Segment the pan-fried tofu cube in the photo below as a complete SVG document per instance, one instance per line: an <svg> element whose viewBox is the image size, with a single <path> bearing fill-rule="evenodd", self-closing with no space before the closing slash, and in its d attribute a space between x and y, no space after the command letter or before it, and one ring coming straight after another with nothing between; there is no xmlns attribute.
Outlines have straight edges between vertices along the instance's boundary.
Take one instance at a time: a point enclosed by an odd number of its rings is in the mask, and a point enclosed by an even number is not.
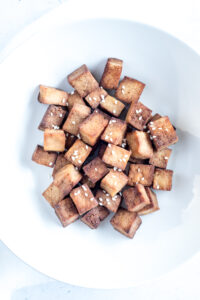
<svg viewBox="0 0 200 300"><path fill-rule="evenodd" d="M51 129L59 129L62 124L64 119L66 115L66 111L63 107L54 105L50 105L47 109L40 124L39 125L38 129L40 130Z"/></svg>
<svg viewBox="0 0 200 300"><path fill-rule="evenodd" d="M149 136L146 132L138 131L132 131L134 132L129 132L126 137L128 144L132 153L131 157L139 159L144 159L151 158L153 155L153 149Z"/></svg>
<svg viewBox="0 0 200 300"><path fill-rule="evenodd" d="M137 184L135 187L127 189L123 192L123 195L126 207L127 207L128 211L137 212L144 208L145 206L150 204L150 200L147 194L144 186L140 184Z"/></svg>
<svg viewBox="0 0 200 300"><path fill-rule="evenodd" d="M141 218L135 212L131 212L123 208L119 208L117 212L112 218L110 222L114 229L118 231L126 236L130 238L133 238L136 232L140 226L142 222Z"/></svg>
<svg viewBox="0 0 200 300"><path fill-rule="evenodd" d="M131 152L120 147L115 145L109 144L108 145L103 155L102 159L105 163L111 166L116 167L122 170L125 170L127 164L131 154Z"/></svg>
<svg viewBox="0 0 200 300"><path fill-rule="evenodd" d="M55 174L62 168L66 165L71 163L66 159L64 155L66 154L62 153L60 154L59 154L56 160L56 161L52 175L54 179Z"/></svg>
<svg viewBox="0 0 200 300"><path fill-rule="evenodd" d="M102 87L99 87L87 95L87 97L85 99L92 108L94 109L98 107L101 101L103 101L108 94L107 93Z"/></svg>
<svg viewBox="0 0 200 300"><path fill-rule="evenodd" d="M135 128L139 130L143 130L145 126L151 117L152 110L151 110L140 102L136 103L133 102L130 107L127 114L126 118L126 122L133 126Z"/></svg>
<svg viewBox="0 0 200 300"><path fill-rule="evenodd" d="M120 192L127 183L128 182L128 178L124 173L120 171L116 171L112 169L111 169L109 173L102 179L100 184L101 188L105 190L109 194L113 197L119 192Z"/></svg>
<svg viewBox="0 0 200 300"><path fill-rule="evenodd" d="M109 215L109 210L108 212L107 208L101 206L97 206L89 211L82 217L81 216L81 221L87 225L92 229L96 229L105 218Z"/></svg>
<svg viewBox="0 0 200 300"><path fill-rule="evenodd" d="M67 152L66 151L65 157L68 161L72 162L76 167L81 167L82 165L85 161L89 155L92 150L92 148L91 147L87 145L83 142L81 140L77 139L75 142Z"/></svg>
<svg viewBox="0 0 200 300"><path fill-rule="evenodd" d="M115 145L121 145L127 128L127 123L119 119L113 118L111 118L108 125L103 133L101 137L101 139L107 142L111 143Z"/></svg>
<svg viewBox="0 0 200 300"><path fill-rule="evenodd" d="M159 207L156 194L149 188L147 187L145 188L146 190L147 196L149 197L150 203L138 212L139 215L145 215L156 211L159 210Z"/></svg>
<svg viewBox="0 0 200 300"><path fill-rule="evenodd" d="M138 102L139 99L142 93L145 86L145 84L135 79L125 76L123 80L120 83L116 91L115 96L119 99L125 102L129 103L133 102L134 103Z"/></svg>
<svg viewBox="0 0 200 300"><path fill-rule="evenodd" d="M122 71L123 61L119 59L113 58L109 58L107 61L103 74L101 80L101 86L105 88L106 89L117 89L121 74Z"/></svg>
<svg viewBox="0 0 200 300"><path fill-rule="evenodd" d="M79 131L79 126L82 121L88 117L91 112L91 109L85 105L78 104L74 104L63 126L63 130L68 132L72 134L77 136Z"/></svg>
<svg viewBox="0 0 200 300"><path fill-rule="evenodd" d="M83 65L67 76L68 80L68 81L71 86L79 93L81 97L83 97L87 96L87 95L98 87L98 83L89 70L85 64Z"/></svg>
<svg viewBox="0 0 200 300"><path fill-rule="evenodd" d="M153 181L154 175L154 166L150 165L136 164L131 164L130 166L129 173L128 178L129 176L129 180L128 184L131 186L134 186L139 183L145 186L151 186Z"/></svg>
<svg viewBox="0 0 200 300"><path fill-rule="evenodd" d="M51 183L51 185L44 191L42 195L43 195L43 196L48 202L52 207L56 207L54 206L65 197L64 192L64 191L65 190L61 189L53 183Z"/></svg>
<svg viewBox="0 0 200 300"><path fill-rule="evenodd" d="M153 189L160 190L170 191L172 188L172 183L173 171L171 170L162 169L156 168L155 171L153 181Z"/></svg>
<svg viewBox="0 0 200 300"><path fill-rule="evenodd" d="M118 117L120 115L122 111L125 107L125 105L121 102L115 98L109 95L108 94L100 103L101 108L105 110L116 117Z"/></svg>
<svg viewBox="0 0 200 300"><path fill-rule="evenodd" d="M168 147L169 146L176 143L178 141L178 137L175 130L168 117L162 117L155 121L151 121L148 125L148 128L150 131L151 136L150 137L152 140L156 149L159 150L161 150Z"/></svg>
<svg viewBox="0 0 200 300"><path fill-rule="evenodd" d="M92 146L94 146L103 131L108 124L110 117L99 110L97 108L93 113L80 124L79 129L80 135L84 142Z"/></svg>
<svg viewBox="0 0 200 300"><path fill-rule="evenodd" d="M106 191L99 189L96 194L96 198L99 203L100 206L102 206L106 207L109 211L114 212L116 212L121 202L121 197L120 195L116 195L113 197L109 196L111 195L106 192Z"/></svg>
<svg viewBox="0 0 200 300"><path fill-rule="evenodd" d="M68 97L68 110L70 111L72 108L74 104L78 104L85 105L85 103L83 99L78 93L77 91L74 91L70 93Z"/></svg>
<svg viewBox="0 0 200 300"><path fill-rule="evenodd" d="M44 134L44 150L47 151L53 151L62 152L65 150L65 146L66 138L65 134L63 130L49 129L45 129Z"/></svg>
<svg viewBox="0 0 200 300"><path fill-rule="evenodd" d="M63 226L64 227L65 227L70 224L77 220L79 217L78 211L77 210L72 200L69 197L62 200L56 204L54 208L55 208L55 212L58 217L60 221Z"/></svg>
<svg viewBox="0 0 200 300"><path fill-rule="evenodd" d="M84 175L81 181L82 184L87 184L89 188L94 188L95 187L95 183L92 183L92 182L88 176Z"/></svg>
<svg viewBox="0 0 200 300"><path fill-rule="evenodd" d="M84 214L85 213L98 205L98 203L89 187L85 184L83 185L78 187L72 190L71 194L70 192L70 197L71 197L80 215Z"/></svg>
<svg viewBox="0 0 200 300"><path fill-rule="evenodd" d="M53 152L50 152L44 151L43 147L39 145L37 145L35 150L32 156L32 161L33 161L41 165L42 165L53 168L57 157L57 153Z"/></svg>
<svg viewBox="0 0 200 300"><path fill-rule="evenodd" d="M38 101L45 104L52 104L64 106L67 106L68 102L67 103L68 97L68 93L59 89L54 88L45 86L44 85L40 85L39 87L40 91L39 89Z"/></svg>
<svg viewBox="0 0 200 300"><path fill-rule="evenodd" d="M108 173L109 171L108 169L102 160L98 157L96 157L86 165L83 168L84 173L87 175L92 183L96 183L98 181Z"/></svg>
<svg viewBox="0 0 200 300"><path fill-rule="evenodd" d="M66 133L66 145L65 143L66 149L68 149L73 145L77 138L75 138L77 137L67 132Z"/></svg>
<svg viewBox="0 0 200 300"><path fill-rule="evenodd" d="M168 148L164 149L163 149L159 151L155 151L154 150L153 155L149 160L149 164L154 165L156 167L166 169L170 155L171 155L172 150Z"/></svg>

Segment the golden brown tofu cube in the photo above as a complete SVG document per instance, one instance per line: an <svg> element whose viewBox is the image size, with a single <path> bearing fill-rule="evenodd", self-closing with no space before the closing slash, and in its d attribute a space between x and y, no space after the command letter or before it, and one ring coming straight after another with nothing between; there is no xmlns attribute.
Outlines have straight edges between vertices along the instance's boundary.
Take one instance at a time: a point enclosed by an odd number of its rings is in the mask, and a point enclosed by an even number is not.
<svg viewBox="0 0 200 300"><path fill-rule="evenodd" d="M116 91L115 96L119 99L125 102L129 103L133 102L134 103L138 102L139 99L142 93L145 86L145 84L135 79L125 76L123 80L120 83Z"/></svg>
<svg viewBox="0 0 200 300"><path fill-rule="evenodd" d="M128 133L126 137L128 144L132 153L131 157L139 159L144 159L151 158L153 155L153 149L149 136L146 132L138 131L135 131Z"/></svg>
<svg viewBox="0 0 200 300"><path fill-rule="evenodd" d="M54 208L55 208L55 212L58 217L60 221L63 226L64 227L65 227L70 224L77 220L79 217L78 211L77 210L72 200L68 197L69 198L66 198L57 203Z"/></svg>
<svg viewBox="0 0 200 300"><path fill-rule="evenodd" d="M74 91L70 93L68 97L68 110L70 111L72 108L74 104L78 104L85 105L85 103L83 99L78 93L77 91Z"/></svg>
<svg viewBox="0 0 200 300"><path fill-rule="evenodd" d="M111 169L109 173L102 179L100 184L101 188L105 190L109 194L113 197L119 192L120 192L127 183L128 181L128 177L122 172Z"/></svg>
<svg viewBox="0 0 200 300"><path fill-rule="evenodd" d="M70 164L70 162L66 159L64 155L66 154L62 153L58 155L56 161L52 175L54 179L55 174L63 167L68 164Z"/></svg>
<svg viewBox="0 0 200 300"><path fill-rule="evenodd" d="M63 126L63 130L68 132L72 134L77 136L79 131L79 126L83 120L87 118L91 112L91 109L85 105L78 104L74 104Z"/></svg>
<svg viewBox="0 0 200 300"><path fill-rule="evenodd" d="M149 197L150 203L138 212L139 215L144 215L155 212L155 211L159 210L159 207L156 194L149 188L147 187L145 188L146 190L147 196Z"/></svg>
<svg viewBox="0 0 200 300"><path fill-rule="evenodd" d="M63 130L49 129L45 129L44 134L44 150L47 151L53 151L62 152L65 150L65 146L66 138L65 134Z"/></svg>
<svg viewBox="0 0 200 300"><path fill-rule="evenodd" d="M80 215L84 214L85 213L98 205L98 203L89 187L85 184L83 185L78 187L72 190L72 191L70 194L71 197Z"/></svg>
<svg viewBox="0 0 200 300"><path fill-rule="evenodd" d="M71 86L78 92L81 97L84 97L94 90L99 86L98 83L89 70L85 64L83 65L67 76L68 80L68 81Z"/></svg>
<svg viewBox="0 0 200 300"><path fill-rule="evenodd" d="M39 89L38 101L45 104L52 104L64 106L67 106L68 94L68 93L59 89L54 88L45 86L44 85L40 85L39 87L40 91Z"/></svg>
<svg viewBox="0 0 200 300"><path fill-rule="evenodd" d="M94 188L95 187L95 183L92 183L92 182L88 176L84 175L81 181L82 184L87 184L89 188Z"/></svg>
<svg viewBox="0 0 200 300"><path fill-rule="evenodd" d="M96 183L98 181L108 173L109 171L108 169L102 160L98 157L96 157L86 165L83 168L84 173L87 175L92 183Z"/></svg>
<svg viewBox="0 0 200 300"><path fill-rule="evenodd" d="M111 143L115 145L121 145L127 128L127 123L119 119L113 118L111 118L108 125L103 133L101 137L101 139L107 142Z"/></svg>
<svg viewBox="0 0 200 300"><path fill-rule="evenodd" d="M106 192L106 191L99 189L96 194L96 198L99 203L100 206L102 206L106 207L109 211L114 212L116 212L121 202L121 197L120 195L116 195L113 197L109 196L111 195Z"/></svg>
<svg viewBox="0 0 200 300"><path fill-rule="evenodd" d="M57 153L53 152L50 152L44 151L43 147L39 145L37 145L35 150L32 156L32 161L33 161L41 165L42 165L53 168L57 157Z"/></svg>
<svg viewBox="0 0 200 300"><path fill-rule="evenodd" d="M108 94L107 93L102 87L99 87L90 93L88 95L85 99L92 108L94 109L98 107L101 101L103 101Z"/></svg>
<svg viewBox="0 0 200 300"><path fill-rule="evenodd" d="M110 117L99 110L97 108L93 113L80 124L79 129L80 135L84 142L92 146L94 146L98 140L101 134L105 128L108 124Z"/></svg>
<svg viewBox="0 0 200 300"><path fill-rule="evenodd" d="M83 142L81 140L77 139L75 142L67 152L66 151L65 157L68 161L72 162L76 167L81 167L82 165L85 161L89 155L92 150L92 148L91 147L87 145Z"/></svg>
<svg viewBox="0 0 200 300"><path fill-rule="evenodd" d="M129 176L128 174L129 179L128 183L130 186L134 186L139 183L145 186L151 186L153 181L154 175L154 166L150 165L136 164L131 164L130 167L129 172Z"/></svg>
<svg viewBox="0 0 200 300"><path fill-rule="evenodd" d="M140 184L137 184L135 187L127 189L123 192L124 201L128 211L137 212L144 208L145 206L150 204L150 200L147 194L144 186Z"/></svg>
<svg viewBox="0 0 200 300"><path fill-rule="evenodd" d="M126 236L130 238L133 238L136 232L140 226L142 222L141 218L135 212L131 212L123 208L119 208L117 212L112 218L110 222L114 229L118 231Z"/></svg>
<svg viewBox="0 0 200 300"><path fill-rule="evenodd" d="M155 171L153 181L153 189L160 190L170 191L172 188L172 183L173 171L171 170L162 169L156 168Z"/></svg>
<svg viewBox="0 0 200 300"><path fill-rule="evenodd" d="M66 149L68 149L73 145L77 138L75 138L77 137L67 132L66 133L66 145L65 143Z"/></svg>
<svg viewBox="0 0 200 300"><path fill-rule="evenodd" d="M130 107L127 114L126 118L126 122L133 126L135 128L139 130L143 130L145 126L151 117L152 110L145 106L140 102L136 103L133 102Z"/></svg>
<svg viewBox="0 0 200 300"><path fill-rule="evenodd" d="M63 200L64 196L65 198L64 191L65 190L61 189L53 183L51 183L51 185L44 191L42 195L43 195L43 196L49 203L53 208L59 201Z"/></svg>
<svg viewBox="0 0 200 300"><path fill-rule="evenodd" d="M101 206L97 206L89 211L82 217L81 216L81 221L87 225L92 229L96 229L105 218L109 215L109 210L108 212L107 208Z"/></svg>
<svg viewBox="0 0 200 300"><path fill-rule="evenodd" d="M122 111L125 107L125 105L121 102L115 98L109 95L108 94L100 103L101 108L102 108L108 112L116 117L118 117L121 113Z"/></svg>
<svg viewBox="0 0 200 300"><path fill-rule="evenodd" d="M121 74L122 71L123 61L119 59L113 58L109 58L107 61L103 74L101 79L101 83L100 85L106 89L117 89Z"/></svg>
<svg viewBox="0 0 200 300"><path fill-rule="evenodd" d="M164 149L163 149L159 151L155 151L154 150L153 155L149 160L149 164L156 166L156 167L166 169L170 155L171 155L172 150L168 148Z"/></svg>
<svg viewBox="0 0 200 300"><path fill-rule="evenodd" d="M117 167L118 169L125 170L127 164L131 154L131 152L120 147L115 145L109 144L108 145L106 149L102 158L103 161L107 164L114 167Z"/></svg>
<svg viewBox="0 0 200 300"><path fill-rule="evenodd" d="M66 115L66 110L60 106L52 105L50 105L47 109L40 124L38 128L39 129L44 131L46 129L59 129L62 124L64 119Z"/></svg>
<svg viewBox="0 0 200 300"><path fill-rule="evenodd" d="M175 130L168 117L162 117L155 121L151 121L148 125L148 128L150 131L151 136L150 137L152 140L156 149L159 150L161 150L168 147L169 146L176 143L178 141L178 137Z"/></svg>

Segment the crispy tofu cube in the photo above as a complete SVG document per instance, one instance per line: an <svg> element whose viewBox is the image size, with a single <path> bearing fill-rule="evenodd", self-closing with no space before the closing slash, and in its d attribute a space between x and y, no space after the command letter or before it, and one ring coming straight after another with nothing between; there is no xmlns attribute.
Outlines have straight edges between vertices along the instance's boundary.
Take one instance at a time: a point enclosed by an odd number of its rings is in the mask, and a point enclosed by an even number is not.
<svg viewBox="0 0 200 300"><path fill-rule="evenodd" d="M78 211L77 210L72 200L69 197L62 200L56 204L54 208L55 210L55 212L58 217L60 221L63 226L64 227L65 227L70 224L77 220L79 217Z"/></svg>
<svg viewBox="0 0 200 300"><path fill-rule="evenodd" d="M87 225L92 229L96 229L100 224L109 214L109 212L107 208L101 206L97 206L89 211L82 217L81 216L81 221Z"/></svg>
<svg viewBox="0 0 200 300"><path fill-rule="evenodd" d="M85 103L83 99L78 93L77 91L74 91L70 93L68 97L68 110L70 111L72 108L74 104L78 104L85 105Z"/></svg>
<svg viewBox="0 0 200 300"><path fill-rule="evenodd" d="M146 132L138 131L134 131L129 133L128 133L126 137L128 144L132 153L131 156L134 158L140 159L144 159L151 158L153 155L153 149L149 136Z"/></svg>
<svg viewBox="0 0 200 300"><path fill-rule="evenodd" d="M121 197L120 195L116 195L113 197L110 196L110 194L106 193L106 191L99 189L96 194L96 198L99 203L100 206L102 206L106 207L109 211L114 212L116 212L121 202Z"/></svg>
<svg viewBox="0 0 200 300"><path fill-rule="evenodd" d="M108 145L103 155L102 159L105 163L111 166L116 167L122 170L125 170L127 164L131 154L131 152L120 147L115 145L109 144Z"/></svg>
<svg viewBox="0 0 200 300"><path fill-rule="evenodd" d="M45 86L40 84L39 89L38 101L42 103L51 105L52 104L56 105L67 106L68 94L68 93L59 89L54 88Z"/></svg>
<svg viewBox="0 0 200 300"><path fill-rule="evenodd" d="M154 165L156 167L166 169L170 155L171 155L172 150L168 148L164 149L163 149L159 151L155 151L154 150L153 155L149 160L149 164Z"/></svg>
<svg viewBox="0 0 200 300"><path fill-rule="evenodd" d="M140 226L142 222L141 218L135 212L131 212L123 208L119 208L117 212L112 218L110 222L114 229L118 231L126 236L130 238L133 238L136 232Z"/></svg>
<svg viewBox="0 0 200 300"><path fill-rule="evenodd" d="M98 107L101 101L103 101L108 94L107 93L102 87L99 87L87 95L87 97L85 99L92 108L94 109Z"/></svg>
<svg viewBox="0 0 200 300"><path fill-rule="evenodd" d="M98 203L89 187L85 184L83 185L78 187L72 190L72 191L70 194L71 197L80 215L84 214L85 213L95 207L98 206Z"/></svg>
<svg viewBox="0 0 200 300"><path fill-rule="evenodd" d="M105 190L109 194L113 197L119 192L120 192L127 183L128 182L128 178L124 173L119 171L114 171L112 168L109 173L102 179L100 184L101 188Z"/></svg>
<svg viewBox="0 0 200 300"><path fill-rule="evenodd" d="M153 181L153 189L160 190L170 191L172 188L172 183L173 171L171 170L162 169L156 168L155 171Z"/></svg>
<svg viewBox="0 0 200 300"><path fill-rule="evenodd" d="M128 211L137 212L144 208L145 206L150 204L150 200L147 194L144 186L140 184L137 184L135 187L127 189L123 192L124 201Z"/></svg>
<svg viewBox="0 0 200 300"><path fill-rule="evenodd" d="M66 149L68 149L73 145L77 138L75 138L77 137L67 132L66 133L66 145L65 143Z"/></svg>
<svg viewBox="0 0 200 300"><path fill-rule="evenodd" d="M150 203L138 212L139 215L144 215L155 212L155 211L159 210L159 207L156 194L149 188L147 187L145 188L146 190L147 196L149 197Z"/></svg>
<svg viewBox="0 0 200 300"><path fill-rule="evenodd" d="M145 186L151 186L153 181L154 175L154 166L150 165L136 164L131 164L130 167L129 172L129 176L128 174L129 179L128 183L130 186L134 186L139 183Z"/></svg>
<svg viewBox="0 0 200 300"><path fill-rule="evenodd" d="M94 90L99 86L98 83L89 70L85 64L83 65L67 76L68 80L68 81L71 86L79 93L81 97L84 97Z"/></svg>
<svg viewBox="0 0 200 300"><path fill-rule="evenodd" d="M62 153L58 155L56 161L52 175L54 179L56 173L62 168L66 165L71 163L66 159L64 155L66 154Z"/></svg>
<svg viewBox="0 0 200 300"><path fill-rule="evenodd" d="M98 140L103 131L108 124L110 117L99 110L97 108L93 113L80 124L79 129L80 134L84 142L92 146L94 146Z"/></svg>
<svg viewBox="0 0 200 300"><path fill-rule="evenodd" d="M72 134L77 136L79 131L79 126L83 120L87 118L90 114L91 113L91 109L88 106L79 104L74 104L63 126L63 130L68 132Z"/></svg>
<svg viewBox="0 0 200 300"><path fill-rule="evenodd" d="M101 86L105 88L106 89L117 89L121 74L122 71L123 61L119 59L113 58L109 58L107 61L103 74L101 80Z"/></svg>
<svg viewBox="0 0 200 300"><path fill-rule="evenodd" d="M47 151L53 151L62 152L65 150L65 146L66 138L65 134L63 130L47 129L45 129L44 134L44 150Z"/></svg>
<svg viewBox="0 0 200 300"><path fill-rule="evenodd" d="M120 83L116 91L115 96L119 99L125 102L129 103L133 102L134 103L138 102L139 99L142 93L145 86L145 84L135 79L125 76L123 80Z"/></svg>
<svg viewBox="0 0 200 300"><path fill-rule="evenodd" d="M152 110L151 110L140 102L136 103L133 102L130 107L127 114L126 118L126 122L133 126L135 128L139 130L143 130L145 126L151 117L152 113Z"/></svg>
<svg viewBox="0 0 200 300"><path fill-rule="evenodd" d="M101 108L102 108L108 112L116 117L118 117L121 113L122 111L125 107L125 105L121 102L115 98L109 95L107 95L100 103Z"/></svg>
<svg viewBox="0 0 200 300"><path fill-rule="evenodd" d="M168 147L169 146L176 143L178 141L178 137L175 130L168 117L162 117L157 120L152 122L152 121L148 124L148 128L150 131L151 136L150 137L152 140L154 145L157 150L161 150Z"/></svg>
<svg viewBox="0 0 200 300"><path fill-rule="evenodd" d="M109 171L108 169L102 160L98 157L96 157L86 165L83 168L84 173L87 175L92 183L96 183L98 181L108 173Z"/></svg>
<svg viewBox="0 0 200 300"><path fill-rule="evenodd" d="M50 152L44 151L43 147L39 145L37 145L35 150L32 156L32 161L33 161L41 165L42 165L53 168L57 157L57 153L53 152Z"/></svg>
<svg viewBox="0 0 200 300"><path fill-rule="evenodd" d="M49 203L52 207L56 207L54 206L65 197L64 192L64 191L65 190L61 189L53 183L51 183L51 185L44 191L42 195L43 195L43 196Z"/></svg>
<svg viewBox="0 0 200 300"><path fill-rule="evenodd" d="M94 183L92 183L92 182L88 176L86 175L85 174L82 178L81 183L83 184L87 184L89 188L94 188L96 184Z"/></svg>
<svg viewBox="0 0 200 300"><path fill-rule="evenodd" d="M65 157L68 161L72 162L76 167L81 167L82 165L85 161L89 155L92 150L92 148L91 147L87 145L83 142L81 140L77 139L75 142L67 152L66 151Z"/></svg>
<svg viewBox="0 0 200 300"><path fill-rule="evenodd" d="M40 130L51 129L59 129L62 124L64 119L66 115L66 111L63 107L54 105L50 105L47 109L40 124L39 125L38 129Z"/></svg>
<svg viewBox="0 0 200 300"><path fill-rule="evenodd" d="M127 128L127 123L119 119L113 118L111 118L108 125L103 133L101 137L101 139L107 142L111 143L115 145L121 145Z"/></svg>

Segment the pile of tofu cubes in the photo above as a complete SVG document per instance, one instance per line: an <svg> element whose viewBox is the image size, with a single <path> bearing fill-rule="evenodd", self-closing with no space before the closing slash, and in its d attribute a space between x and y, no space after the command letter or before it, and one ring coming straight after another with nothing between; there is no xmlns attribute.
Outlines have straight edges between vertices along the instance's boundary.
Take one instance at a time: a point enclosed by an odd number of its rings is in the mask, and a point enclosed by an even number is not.
<svg viewBox="0 0 200 300"><path fill-rule="evenodd" d="M41 85L38 99L40 103L49 105L43 118L38 128L44 132L44 146L38 145L33 153L32 160L37 163L48 167L53 168L53 181L43 193L44 197L54 209L64 227L79 219L93 229L98 227L101 223L110 213L114 213L110 221L112 226L127 237L132 238L142 222L140 216L157 211L159 208L156 195L152 189L170 191L172 187L172 181L173 171L166 169L172 150L167 148L178 141L176 131L167 116L162 116L158 114L152 115L152 110L138 101L146 84L135 79L125 76L120 83L123 61L115 58L108 58L101 80L99 84L87 67L83 65L68 75L68 82L75 89L71 93L58 89Z"/></svg>

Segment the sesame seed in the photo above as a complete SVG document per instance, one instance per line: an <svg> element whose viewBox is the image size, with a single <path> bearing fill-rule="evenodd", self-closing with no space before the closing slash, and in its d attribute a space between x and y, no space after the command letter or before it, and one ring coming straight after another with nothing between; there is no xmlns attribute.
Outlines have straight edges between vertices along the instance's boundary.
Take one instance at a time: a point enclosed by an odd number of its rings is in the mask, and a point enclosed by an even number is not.
<svg viewBox="0 0 200 300"><path fill-rule="evenodd" d="M78 167L76 167L75 168L78 172Z"/></svg>
<svg viewBox="0 0 200 300"><path fill-rule="evenodd" d="M121 172L123 170L119 168L118 171Z"/></svg>
<svg viewBox="0 0 200 300"><path fill-rule="evenodd" d="M87 150L89 148L87 144L85 147Z"/></svg>
<svg viewBox="0 0 200 300"><path fill-rule="evenodd" d="M88 197L88 195L89 194L85 193L85 196Z"/></svg>
<svg viewBox="0 0 200 300"><path fill-rule="evenodd" d="M96 101L98 99L95 97L92 98Z"/></svg>
<svg viewBox="0 0 200 300"><path fill-rule="evenodd" d="M150 136L150 139L153 140L153 138L154 137Z"/></svg>
<svg viewBox="0 0 200 300"><path fill-rule="evenodd" d="M93 112L98 113L98 111L96 110Z"/></svg>
<svg viewBox="0 0 200 300"><path fill-rule="evenodd" d="M125 162L126 162L126 159L125 158L121 159Z"/></svg>
<svg viewBox="0 0 200 300"><path fill-rule="evenodd" d="M144 177L142 177L141 180L144 181Z"/></svg>
<svg viewBox="0 0 200 300"><path fill-rule="evenodd" d="M115 154L115 152L116 151L112 150L112 154Z"/></svg>
<svg viewBox="0 0 200 300"><path fill-rule="evenodd" d="M152 136L153 139L157 138L155 137L157 136Z"/></svg>
<svg viewBox="0 0 200 300"><path fill-rule="evenodd" d="M90 201L93 201L94 199L94 197L90 198Z"/></svg>
<svg viewBox="0 0 200 300"><path fill-rule="evenodd" d="M119 195L122 196L122 192L119 192Z"/></svg>
<svg viewBox="0 0 200 300"><path fill-rule="evenodd" d="M69 133L66 133L66 137L68 137Z"/></svg>
<svg viewBox="0 0 200 300"><path fill-rule="evenodd" d="M117 185L117 182L115 182L114 185Z"/></svg>
<svg viewBox="0 0 200 300"><path fill-rule="evenodd" d="M76 159L73 155L72 157L71 157L73 161Z"/></svg>
<svg viewBox="0 0 200 300"><path fill-rule="evenodd" d="M102 98L100 99L104 100L105 96L103 94L99 96Z"/></svg>
<svg viewBox="0 0 200 300"><path fill-rule="evenodd" d="M66 106L69 106L68 102L67 101Z"/></svg>
<svg viewBox="0 0 200 300"><path fill-rule="evenodd" d="M99 201L103 201L103 198L99 197Z"/></svg>
<svg viewBox="0 0 200 300"><path fill-rule="evenodd" d="M142 169L138 168L138 172L142 171L140 170Z"/></svg>
<svg viewBox="0 0 200 300"><path fill-rule="evenodd" d="M114 167L113 170L116 171L117 169L117 167Z"/></svg>
<svg viewBox="0 0 200 300"><path fill-rule="evenodd" d="M105 102L104 98L101 102L101 103L105 103Z"/></svg>
<svg viewBox="0 0 200 300"><path fill-rule="evenodd" d="M62 103L66 103L66 99L64 97L62 100Z"/></svg>
<svg viewBox="0 0 200 300"><path fill-rule="evenodd" d="M122 143L122 148L125 148L126 144L124 143Z"/></svg>
<svg viewBox="0 0 200 300"><path fill-rule="evenodd" d="M126 158L129 156L126 154L123 156Z"/></svg>
<svg viewBox="0 0 200 300"><path fill-rule="evenodd" d="M119 101L115 100L115 104L119 103L117 102Z"/></svg>
<svg viewBox="0 0 200 300"><path fill-rule="evenodd" d="M52 166L53 164L53 162L49 162L49 166Z"/></svg>
<svg viewBox="0 0 200 300"><path fill-rule="evenodd" d="M104 87L100 86L101 89L104 89L102 88Z"/></svg>
<svg viewBox="0 0 200 300"><path fill-rule="evenodd" d="M63 116L63 114L60 114L59 117L62 118Z"/></svg>
<svg viewBox="0 0 200 300"><path fill-rule="evenodd" d="M140 111L136 109L136 114L140 113L138 112Z"/></svg>
<svg viewBox="0 0 200 300"><path fill-rule="evenodd" d="M111 143L113 140L111 137L110 139Z"/></svg>
<svg viewBox="0 0 200 300"><path fill-rule="evenodd" d="M92 101L92 98L90 97L87 99L90 101Z"/></svg>
<svg viewBox="0 0 200 300"><path fill-rule="evenodd" d="M51 112L50 115L53 116L53 112Z"/></svg>
<svg viewBox="0 0 200 300"><path fill-rule="evenodd" d="M55 130L59 129L59 126L55 125L52 124L53 129Z"/></svg>
<svg viewBox="0 0 200 300"><path fill-rule="evenodd" d="M74 91L72 91L71 94L72 96L74 93Z"/></svg>
<svg viewBox="0 0 200 300"><path fill-rule="evenodd" d="M153 125L153 122L152 121L148 124Z"/></svg>
<svg viewBox="0 0 200 300"><path fill-rule="evenodd" d="M139 113L143 112L142 111L141 107L139 110Z"/></svg>
<svg viewBox="0 0 200 300"><path fill-rule="evenodd" d="M125 91L123 89L121 90L122 94L125 94Z"/></svg>
<svg viewBox="0 0 200 300"><path fill-rule="evenodd" d="M116 110L113 110L114 115L116 112Z"/></svg>
<svg viewBox="0 0 200 300"><path fill-rule="evenodd" d="M81 139L81 137L79 133L77 135L78 140L79 139Z"/></svg>
<svg viewBox="0 0 200 300"><path fill-rule="evenodd" d="M109 137L107 134L105 137L105 139L106 141Z"/></svg>
<svg viewBox="0 0 200 300"><path fill-rule="evenodd" d="M77 194L80 194L80 190L79 191L78 189Z"/></svg>
<svg viewBox="0 0 200 300"><path fill-rule="evenodd" d="M109 149L111 146L111 144L108 144Z"/></svg>
<svg viewBox="0 0 200 300"><path fill-rule="evenodd" d="M150 130L148 130L147 133L150 133Z"/></svg>
<svg viewBox="0 0 200 300"><path fill-rule="evenodd" d="M166 156L163 158L166 160L168 160L168 157Z"/></svg>
<svg viewBox="0 0 200 300"><path fill-rule="evenodd" d="M120 157L119 161L122 162L122 159Z"/></svg>
<svg viewBox="0 0 200 300"><path fill-rule="evenodd" d="M107 192L106 195L106 196L110 196Z"/></svg>
<svg viewBox="0 0 200 300"><path fill-rule="evenodd" d="M103 206L103 204L101 203L98 204L101 206Z"/></svg>
<svg viewBox="0 0 200 300"><path fill-rule="evenodd" d="M126 86L122 85L122 89L125 89L125 87Z"/></svg>
<svg viewBox="0 0 200 300"><path fill-rule="evenodd" d="M77 160L79 161L77 162L81 164L83 162L81 160Z"/></svg>
<svg viewBox="0 0 200 300"><path fill-rule="evenodd" d="M105 195L106 193L106 191L104 190L102 190Z"/></svg>
<svg viewBox="0 0 200 300"><path fill-rule="evenodd" d="M83 190L86 191L87 191L87 189L83 184L82 186Z"/></svg>
<svg viewBox="0 0 200 300"><path fill-rule="evenodd" d="M168 131L167 127L165 130L166 131Z"/></svg>
<svg viewBox="0 0 200 300"><path fill-rule="evenodd" d="M137 119L142 120L142 116L141 116Z"/></svg>
<svg viewBox="0 0 200 300"><path fill-rule="evenodd" d="M158 189L161 187L158 185L155 187Z"/></svg>
<svg viewBox="0 0 200 300"><path fill-rule="evenodd" d="M97 167L96 169L95 167L95 171L98 171Z"/></svg>
<svg viewBox="0 0 200 300"><path fill-rule="evenodd" d="M74 194L75 196L79 194L77 193L76 191Z"/></svg>
<svg viewBox="0 0 200 300"><path fill-rule="evenodd" d="M112 120L112 123L118 122L116 120Z"/></svg>
<svg viewBox="0 0 200 300"><path fill-rule="evenodd" d="M152 130L155 130L157 128L153 127Z"/></svg>
<svg viewBox="0 0 200 300"><path fill-rule="evenodd" d="M160 130L162 130L162 128L157 128Z"/></svg>
<svg viewBox="0 0 200 300"><path fill-rule="evenodd" d="M142 128L146 129L148 127L146 125Z"/></svg>
<svg viewBox="0 0 200 300"><path fill-rule="evenodd" d="M74 121L72 121L72 124L76 124L76 122Z"/></svg>

